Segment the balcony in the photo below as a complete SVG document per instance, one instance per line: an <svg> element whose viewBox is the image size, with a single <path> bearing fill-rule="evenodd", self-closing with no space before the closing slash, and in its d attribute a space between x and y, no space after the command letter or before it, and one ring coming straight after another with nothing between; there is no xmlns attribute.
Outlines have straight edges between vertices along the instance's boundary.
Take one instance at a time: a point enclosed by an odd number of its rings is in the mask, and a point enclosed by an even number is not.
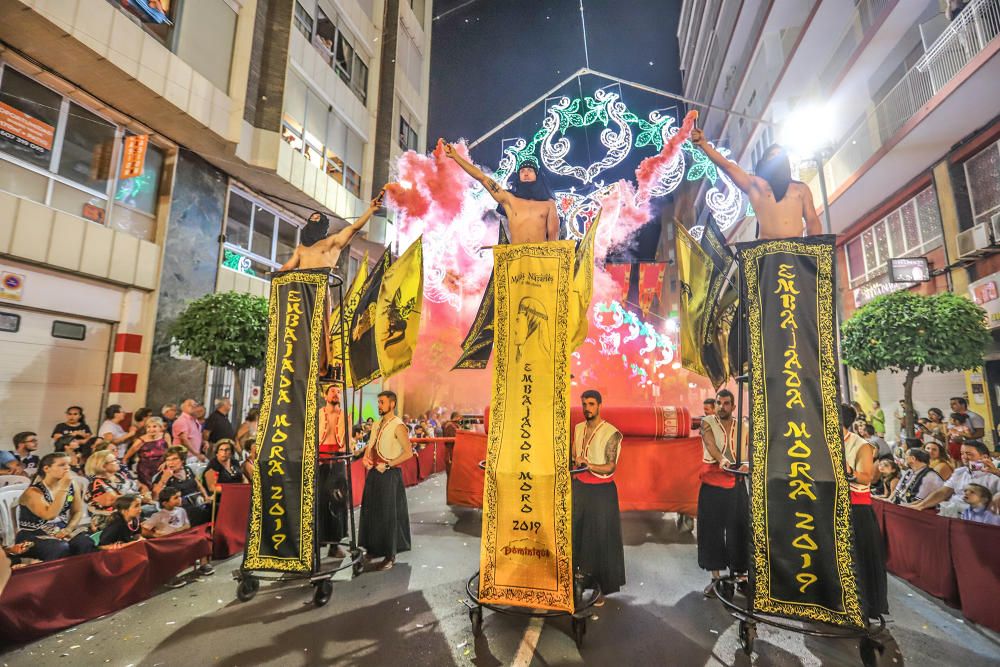
<svg viewBox="0 0 1000 667"><path fill-rule="evenodd" d="M857 173L881 151L896 145L917 120L918 114L929 115L942 100L954 92L949 84L984 51L995 46L991 44L1000 32L1000 0L975 0L942 32L919 61L841 142L824 166L829 189L835 193L849 181L861 176ZM939 143L949 145L962 138L964 134ZM818 193L816 183L809 183Z"/></svg>

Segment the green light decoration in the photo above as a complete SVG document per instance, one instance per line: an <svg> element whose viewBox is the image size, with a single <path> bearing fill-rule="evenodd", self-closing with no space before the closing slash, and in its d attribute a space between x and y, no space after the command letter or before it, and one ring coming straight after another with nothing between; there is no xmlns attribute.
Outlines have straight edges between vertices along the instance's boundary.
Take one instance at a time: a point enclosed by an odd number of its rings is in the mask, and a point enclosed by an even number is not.
<svg viewBox="0 0 1000 667"><path fill-rule="evenodd" d="M662 116L657 121L652 123L642 119L635 118L640 130L636 137L634 147L639 148L652 144L656 147L657 153L663 149L663 127L670 124L675 120L670 116Z"/></svg>
<svg viewBox="0 0 1000 667"><path fill-rule="evenodd" d="M697 148L689 141L682 142L681 148L691 156L692 164L688 170L686 176L687 181L695 181L703 179L709 180L714 187L718 179L718 171L716 166L707 156L704 152Z"/></svg>
<svg viewBox="0 0 1000 667"><path fill-rule="evenodd" d="M256 277L256 273L252 268L250 259L228 249L224 249L224 254L222 266L241 273Z"/></svg>

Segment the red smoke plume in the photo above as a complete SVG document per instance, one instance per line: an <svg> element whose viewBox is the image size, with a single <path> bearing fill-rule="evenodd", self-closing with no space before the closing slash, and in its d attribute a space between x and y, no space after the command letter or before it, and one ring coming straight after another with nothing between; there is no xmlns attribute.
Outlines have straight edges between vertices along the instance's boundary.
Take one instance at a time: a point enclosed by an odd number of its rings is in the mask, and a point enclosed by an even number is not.
<svg viewBox="0 0 1000 667"><path fill-rule="evenodd" d="M689 138L698 115L696 109L687 113L678 132L668 139L663 148L658 154L647 158L642 161L636 170L639 197L643 202L648 201L650 189L656 184L662 172L678 154L681 149L681 144Z"/></svg>

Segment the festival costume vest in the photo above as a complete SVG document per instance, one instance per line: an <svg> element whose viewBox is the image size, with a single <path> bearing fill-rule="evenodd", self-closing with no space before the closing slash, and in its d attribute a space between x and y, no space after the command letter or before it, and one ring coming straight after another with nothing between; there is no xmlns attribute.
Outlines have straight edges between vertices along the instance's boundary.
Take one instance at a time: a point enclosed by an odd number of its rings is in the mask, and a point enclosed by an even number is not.
<svg viewBox="0 0 1000 667"><path fill-rule="evenodd" d="M735 461L735 445L737 426L737 420L733 419L728 431L714 415L707 415L702 418L701 425L702 433L707 428L712 432L717 447L725 458L731 461ZM723 470L709 452L702 438L703 454L702 467L698 476L702 482L711 486L726 488L734 488L736 481L736 475ZM747 453L746 446L749 430L744 423L742 434L743 447L742 452L745 457Z"/></svg>
<svg viewBox="0 0 1000 667"><path fill-rule="evenodd" d="M876 447L853 432L849 432L845 437L844 441L845 453L845 463L852 470L856 472L861 453L865 447ZM871 493L870 486L857 482L849 482L851 503L858 505L871 505Z"/></svg>
<svg viewBox="0 0 1000 667"><path fill-rule="evenodd" d="M929 465L915 474L911 473L906 480L907 484L900 494L899 488L894 496L894 503L898 504L903 503L913 503L919 501L918 493L926 476L934 471Z"/></svg>
<svg viewBox="0 0 1000 667"><path fill-rule="evenodd" d="M576 425L574 437L574 450L577 457L583 455L591 463L597 465L605 465L610 462L607 459L607 444L610 439L617 436L621 440L621 434L618 429L605 420L594 430L589 439L586 436L587 421ZM576 479L584 483L595 484L608 483L613 481L614 473L603 474L588 470L577 475ZM616 466L620 457L621 447L620 442L615 455Z"/></svg>
<svg viewBox="0 0 1000 667"><path fill-rule="evenodd" d="M403 447L395 436L396 428L404 425L400 417L394 416L387 422L377 425L370 447L373 452L373 463L387 463L403 454Z"/></svg>

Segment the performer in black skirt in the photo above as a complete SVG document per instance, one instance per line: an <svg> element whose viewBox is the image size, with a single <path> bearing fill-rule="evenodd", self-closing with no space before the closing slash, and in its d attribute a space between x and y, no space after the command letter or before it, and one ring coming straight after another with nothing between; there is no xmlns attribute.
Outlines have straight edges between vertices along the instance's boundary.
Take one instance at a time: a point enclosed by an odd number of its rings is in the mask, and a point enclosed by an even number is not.
<svg viewBox="0 0 1000 667"><path fill-rule="evenodd" d="M397 553L410 550L411 542L407 504L401 471L398 466L413 456L407 428L395 413L397 398L394 392L384 391L378 394L378 409L381 419L374 427L364 457L364 465L367 471L359 524L359 543L366 551L366 560L376 556L383 559L375 569L386 570L393 566Z"/></svg>
<svg viewBox="0 0 1000 667"><path fill-rule="evenodd" d="M731 392L724 389L717 393L715 414L703 416L701 424L703 451L702 467L699 475L701 482L698 501L697 529L698 563L700 568L711 572L712 580L703 593L708 597L714 596L714 583L719 579L721 570L730 569L740 582L744 581L749 564L749 531L745 483L726 470L734 462L737 424L733 414L735 400ZM745 447L748 431L745 425L742 431L744 447L742 451L747 452Z"/></svg>
<svg viewBox="0 0 1000 667"><path fill-rule="evenodd" d="M856 570L863 608L868 618L876 618L880 615L888 613L887 588L887 579L883 541L872 507L870 485L875 476L874 458L877 447L849 430L857 418L856 411L850 405L842 404L840 408L844 439L845 456L848 473L855 478L850 484L851 507L855 541L855 556Z"/></svg>
<svg viewBox="0 0 1000 667"><path fill-rule="evenodd" d="M344 558L347 554L339 543L347 534L348 518L346 462L333 459L344 452L345 428L341 406L341 390L335 385L330 385L326 390L325 396L327 405L320 411L319 448L319 469L318 521L320 543L329 545L329 556L335 558Z"/></svg>
<svg viewBox="0 0 1000 667"><path fill-rule="evenodd" d="M603 606L603 595L617 592L625 582L625 566L617 489L613 478L620 452L622 434L612 425L600 417L602 395L594 390L586 390L581 397L585 421L576 426L574 437L574 461L576 467L587 466L587 470L575 476L572 483L573 497L573 555L578 576L594 581L600 586L600 594L594 606Z"/></svg>

